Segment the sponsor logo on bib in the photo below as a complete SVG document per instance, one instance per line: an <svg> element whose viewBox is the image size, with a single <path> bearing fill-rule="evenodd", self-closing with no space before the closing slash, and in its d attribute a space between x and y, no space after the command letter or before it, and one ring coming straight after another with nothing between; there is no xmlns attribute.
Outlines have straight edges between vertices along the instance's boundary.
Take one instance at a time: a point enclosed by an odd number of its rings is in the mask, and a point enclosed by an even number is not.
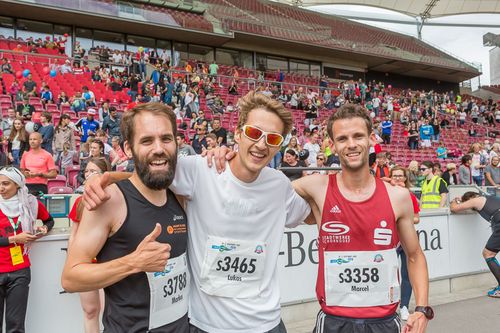
<svg viewBox="0 0 500 333"><path fill-rule="evenodd" d="M215 249L220 251L218 252L222 252L234 250L237 247L233 244L223 244L219 245L212 245L212 249Z"/></svg>
<svg viewBox="0 0 500 333"><path fill-rule="evenodd" d="M175 265L176 264L167 264L164 271L160 272L154 272L153 277L164 276L169 273L174 269Z"/></svg>
<svg viewBox="0 0 500 333"><path fill-rule="evenodd" d="M330 262L332 264L342 265L343 264L347 264L354 260L354 257L352 256L346 256L342 257L338 257L337 259L331 259Z"/></svg>

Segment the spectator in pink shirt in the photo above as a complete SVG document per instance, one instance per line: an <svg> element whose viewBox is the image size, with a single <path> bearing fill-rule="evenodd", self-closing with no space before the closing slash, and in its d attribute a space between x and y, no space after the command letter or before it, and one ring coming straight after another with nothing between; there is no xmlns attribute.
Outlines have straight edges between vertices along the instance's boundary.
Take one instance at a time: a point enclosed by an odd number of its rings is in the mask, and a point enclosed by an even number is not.
<svg viewBox="0 0 500 333"><path fill-rule="evenodd" d="M26 152L22 155L20 167L26 178L26 184L31 194L37 195L41 192L47 195L47 185L48 179L57 177L57 170L52 155L43 149L41 148L42 138L41 133L35 132L30 134L29 139L30 150Z"/></svg>

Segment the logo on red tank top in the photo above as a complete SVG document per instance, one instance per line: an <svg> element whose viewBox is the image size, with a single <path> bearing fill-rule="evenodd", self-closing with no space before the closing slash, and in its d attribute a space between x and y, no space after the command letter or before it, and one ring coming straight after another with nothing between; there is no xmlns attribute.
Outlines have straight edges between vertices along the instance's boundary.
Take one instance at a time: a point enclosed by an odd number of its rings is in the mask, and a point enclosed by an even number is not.
<svg viewBox="0 0 500 333"><path fill-rule="evenodd" d="M321 229L328 235L323 235L322 238L323 243L350 243L350 236L349 234L350 230L349 226L346 225L339 221L330 221L322 224Z"/></svg>
<svg viewBox="0 0 500 333"><path fill-rule="evenodd" d="M381 228L375 228L373 237L374 239L374 244L377 245L390 245L392 240L392 230L388 228L386 228L387 226L387 222L383 219L380 223Z"/></svg>

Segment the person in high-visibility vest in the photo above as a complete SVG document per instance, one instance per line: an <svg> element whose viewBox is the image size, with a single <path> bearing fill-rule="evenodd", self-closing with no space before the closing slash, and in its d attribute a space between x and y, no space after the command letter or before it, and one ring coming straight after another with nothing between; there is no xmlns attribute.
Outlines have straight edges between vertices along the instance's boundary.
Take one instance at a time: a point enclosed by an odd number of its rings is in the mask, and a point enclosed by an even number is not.
<svg viewBox="0 0 500 333"><path fill-rule="evenodd" d="M422 185L421 192L420 205L421 209L440 208L446 205L447 196L449 191L448 190L446 182L442 178L438 176L433 174L433 163L429 161L425 161L421 163L420 170L425 179Z"/></svg>

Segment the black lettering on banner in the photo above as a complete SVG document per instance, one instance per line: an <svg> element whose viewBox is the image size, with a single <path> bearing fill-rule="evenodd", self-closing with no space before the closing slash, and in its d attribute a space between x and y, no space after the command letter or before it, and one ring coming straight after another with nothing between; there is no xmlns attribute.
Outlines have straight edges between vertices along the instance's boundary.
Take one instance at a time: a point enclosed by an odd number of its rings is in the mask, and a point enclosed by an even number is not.
<svg viewBox="0 0 500 333"><path fill-rule="evenodd" d="M428 239L427 232L424 230L417 230L417 235L421 246L424 252L429 250L428 243Z"/></svg>
<svg viewBox="0 0 500 333"><path fill-rule="evenodd" d="M226 272L230 270L234 271L234 273L246 273L250 274L254 273L256 268L255 264L257 260L256 258L249 259L245 257L240 258L236 256L232 260L230 256L227 256L222 259L217 261L216 271L222 271Z"/></svg>
<svg viewBox="0 0 500 333"><path fill-rule="evenodd" d="M288 258L288 262L286 266L285 264L285 267L289 267L298 266L302 264L304 262L305 258L305 251L302 247L302 245L304 241L304 237L302 233L297 231L292 231L284 233L287 235ZM294 250L298 250L298 253L300 253L300 258L297 263L293 263L293 255L292 255ZM293 241L294 235L297 235L298 239L298 244L295 246L292 245Z"/></svg>
<svg viewBox="0 0 500 333"><path fill-rule="evenodd" d="M311 241L308 247L308 252L309 260L314 264L318 264L319 260L317 253L318 251L318 243L317 239L315 239ZM313 258L313 252L316 253L315 258Z"/></svg>
<svg viewBox="0 0 500 333"><path fill-rule="evenodd" d="M163 293L164 291L163 297L166 297L165 298L177 293L178 291L182 291L187 285L187 279L186 272L183 273L168 279L166 283L163 287Z"/></svg>
<svg viewBox="0 0 500 333"><path fill-rule="evenodd" d="M362 283L360 282L366 283L370 281L376 284L380 280L378 268L361 268L363 269L357 268L351 269L346 267L343 272L339 273L339 283Z"/></svg>
<svg viewBox="0 0 500 333"><path fill-rule="evenodd" d="M431 237L435 237L431 239L431 243L430 245L432 250L435 250L442 249L440 235L440 231L437 229L433 229L431 232Z"/></svg>
<svg viewBox="0 0 500 333"><path fill-rule="evenodd" d="M306 250L307 252L307 257L311 263L318 264L319 260L318 251L318 242L316 238L310 241L310 242L307 246L307 250L304 243L305 239L303 234L299 231L288 231L284 233L286 236L286 251L279 252L279 255L287 255L287 262L285 267L293 267L298 266L304 263L306 258Z"/></svg>
<svg viewBox="0 0 500 333"><path fill-rule="evenodd" d="M420 244L423 251L438 250L442 249L440 231L437 229L432 229L429 234L426 230L417 230L417 235L419 239ZM430 233L430 238L429 236Z"/></svg>

